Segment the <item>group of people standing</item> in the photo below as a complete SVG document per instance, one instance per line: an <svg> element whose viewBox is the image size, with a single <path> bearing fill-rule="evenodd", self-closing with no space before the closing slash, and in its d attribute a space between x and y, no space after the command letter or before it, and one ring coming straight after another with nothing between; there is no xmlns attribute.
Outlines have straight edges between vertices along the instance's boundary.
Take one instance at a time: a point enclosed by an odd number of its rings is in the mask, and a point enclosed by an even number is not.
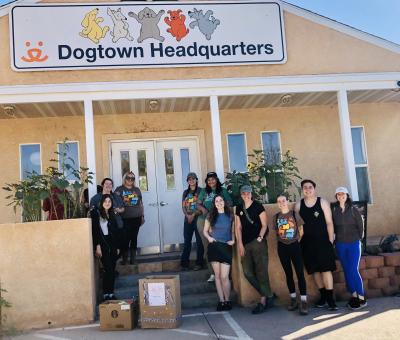
<svg viewBox="0 0 400 340"><path fill-rule="evenodd" d="M128 172L123 177L122 185L118 187L113 192L113 180L110 178L104 178L101 183L102 190L92 197L89 204L92 221L92 227L93 243L95 255L101 260L104 272L103 277L103 300L117 299L114 294L115 270L117 259L122 256L121 264L123 265L135 263L137 247L137 239L140 226L144 224L144 211L141 191L135 184L135 176L133 172Z"/></svg>
<svg viewBox="0 0 400 340"><path fill-rule="evenodd" d="M267 237L270 226L276 233L278 242L277 251L285 275L290 298L289 311L299 310L300 315L308 315L307 290L304 269L312 276L321 295L315 306L321 308L326 307L330 310L338 310L334 297L332 272L336 270L336 259L335 250L344 270L347 287L352 296L347 305L352 309L358 309L367 305L362 280L358 268L361 255L361 240L363 236L363 221L359 212L353 205L347 189L343 187L336 188L335 196L336 202L331 205L328 201L316 195L316 183L311 180L302 180L301 185L303 197L292 209L288 197L284 194L278 196L277 200L279 211L270 221L263 206L252 198L252 187L244 184L240 189L242 203L237 206L233 216L232 201L228 192L222 185L215 172L208 172L205 181L205 188L199 189L197 174L189 173L187 177L188 187L184 192L182 198L182 208L185 216L184 227L184 248L181 258L182 270L189 270L189 258L193 233L196 235L197 255L195 270L202 269L204 254L214 273L208 281L215 281L219 300L216 311L231 310L229 273L232 260L232 248L235 243L240 257L244 275L248 281L260 294L260 301L252 311L253 314L263 313L272 302L273 294L270 285L268 270L268 248ZM301 299L297 298L293 275L292 264L296 273Z"/></svg>

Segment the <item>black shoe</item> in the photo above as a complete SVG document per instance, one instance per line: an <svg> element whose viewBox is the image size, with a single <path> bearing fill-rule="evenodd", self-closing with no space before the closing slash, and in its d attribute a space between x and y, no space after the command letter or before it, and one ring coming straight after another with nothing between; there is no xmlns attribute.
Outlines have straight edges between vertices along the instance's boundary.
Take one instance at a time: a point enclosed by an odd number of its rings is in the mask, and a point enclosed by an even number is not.
<svg viewBox="0 0 400 340"><path fill-rule="evenodd" d="M230 301L225 301L223 308L224 311L228 311L232 309L232 302Z"/></svg>
<svg viewBox="0 0 400 340"><path fill-rule="evenodd" d="M319 289L320 293L320 298L316 304L315 303L315 307L319 308L323 308L328 304L326 303L327 297L327 293L325 288L321 288Z"/></svg>
<svg viewBox="0 0 400 340"><path fill-rule="evenodd" d="M188 271L191 269L187 266L181 266L181 271Z"/></svg>
<svg viewBox="0 0 400 340"><path fill-rule="evenodd" d="M204 266L199 265L195 265L193 269L194 271L198 271L204 268L202 267Z"/></svg>
<svg viewBox="0 0 400 340"><path fill-rule="evenodd" d="M260 314L266 311L267 307L268 306L261 304L263 303L258 303L256 307L252 310L252 314Z"/></svg>
<svg viewBox="0 0 400 340"><path fill-rule="evenodd" d="M219 311L223 311L224 309L224 307L225 303L223 302L219 302L217 305L216 310Z"/></svg>
<svg viewBox="0 0 400 340"><path fill-rule="evenodd" d="M347 304L347 307L351 309L359 309L360 307L360 302L358 298L359 297L351 297Z"/></svg>
<svg viewBox="0 0 400 340"><path fill-rule="evenodd" d="M109 294L109 300L118 300L118 298L113 294Z"/></svg>
<svg viewBox="0 0 400 340"><path fill-rule="evenodd" d="M359 299L360 306L359 309L366 307L368 305L366 300L365 298L363 299Z"/></svg>
<svg viewBox="0 0 400 340"><path fill-rule="evenodd" d="M338 310L338 306L336 305L335 301L331 301L329 302L328 303L328 310L330 311L334 311Z"/></svg>

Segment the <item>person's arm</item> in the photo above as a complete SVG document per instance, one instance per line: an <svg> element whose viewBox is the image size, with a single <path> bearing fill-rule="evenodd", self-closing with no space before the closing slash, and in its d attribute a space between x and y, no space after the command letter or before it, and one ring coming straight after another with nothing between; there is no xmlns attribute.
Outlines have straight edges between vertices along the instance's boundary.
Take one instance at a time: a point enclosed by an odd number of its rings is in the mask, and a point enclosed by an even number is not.
<svg viewBox="0 0 400 340"><path fill-rule="evenodd" d="M303 225L299 225L298 227L299 237L299 242L300 242L304 234L304 232Z"/></svg>
<svg viewBox="0 0 400 340"><path fill-rule="evenodd" d="M295 211L298 215L300 212L300 202L296 202L295 207Z"/></svg>
<svg viewBox="0 0 400 340"><path fill-rule="evenodd" d="M99 217L97 209L95 209L91 211L92 225L92 234L95 256L101 259L102 255L100 243L100 232Z"/></svg>
<svg viewBox="0 0 400 340"><path fill-rule="evenodd" d="M242 258L245 254L245 250L242 239L242 227L241 223L240 218L239 216L235 215L235 234L237 242L238 252L239 250L239 254Z"/></svg>
<svg viewBox="0 0 400 340"><path fill-rule="evenodd" d="M210 223L208 219L208 217L205 221L203 232L204 237L205 236L209 243L217 242L216 241L213 237L211 237L209 233L210 229Z"/></svg>
<svg viewBox="0 0 400 340"><path fill-rule="evenodd" d="M332 214L331 210L330 205L326 200L321 198L321 207L324 213L325 220L327 225L327 229L330 242L333 244L334 240L334 227L332 218Z"/></svg>
<svg viewBox="0 0 400 340"><path fill-rule="evenodd" d="M226 243L231 246L233 246L235 243L235 237L234 233L235 235L234 226L234 220L232 220L231 223L231 240L230 240Z"/></svg>
<svg viewBox="0 0 400 340"><path fill-rule="evenodd" d="M352 206L351 208L353 211L353 215L355 218L357 225L357 227L359 234L360 241L364 236L364 222L360 212L359 211L355 206Z"/></svg>
<svg viewBox="0 0 400 340"><path fill-rule="evenodd" d="M259 215L259 216L261 223L261 228L260 233L257 239L258 243L259 241L260 243L267 234L268 227L268 223L267 215L264 209Z"/></svg>
<svg viewBox="0 0 400 340"><path fill-rule="evenodd" d="M197 204L196 203L197 208L201 213L202 215L206 215L208 212L207 208L204 206L203 202L205 194L205 193L204 189L202 189L198 197Z"/></svg>
<svg viewBox="0 0 400 340"><path fill-rule="evenodd" d="M119 195L114 193L113 192L113 197L115 204L115 206L114 211L118 213L123 213L125 209L124 206L122 199Z"/></svg>

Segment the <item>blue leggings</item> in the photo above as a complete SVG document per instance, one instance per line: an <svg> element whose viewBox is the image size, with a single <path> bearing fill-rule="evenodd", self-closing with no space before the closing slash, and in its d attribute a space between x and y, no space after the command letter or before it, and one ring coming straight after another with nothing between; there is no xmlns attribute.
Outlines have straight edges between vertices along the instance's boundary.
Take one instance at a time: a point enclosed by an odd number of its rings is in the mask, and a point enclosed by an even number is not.
<svg viewBox="0 0 400 340"><path fill-rule="evenodd" d="M348 291L351 293L355 292L359 295L364 296L364 292L363 283L359 270L359 265L361 254L361 241L356 241L351 243L346 243L336 242L336 246L337 254L341 263L343 268Z"/></svg>

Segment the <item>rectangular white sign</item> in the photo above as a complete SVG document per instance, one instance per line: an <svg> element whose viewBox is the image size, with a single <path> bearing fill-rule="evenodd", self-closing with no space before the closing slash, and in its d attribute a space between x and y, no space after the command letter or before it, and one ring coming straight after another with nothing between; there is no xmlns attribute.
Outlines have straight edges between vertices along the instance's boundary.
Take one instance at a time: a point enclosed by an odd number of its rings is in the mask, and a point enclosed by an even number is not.
<svg viewBox="0 0 400 340"><path fill-rule="evenodd" d="M259 1L249 2L211 2L141 2L67 4L35 4L16 5L10 9L11 65L15 71L54 70L105 68L164 67L259 64L278 64L287 62L282 11L280 3Z"/></svg>
<svg viewBox="0 0 400 340"><path fill-rule="evenodd" d="M149 306L165 306L166 304L165 291L165 284L163 283L148 283L148 288Z"/></svg>

